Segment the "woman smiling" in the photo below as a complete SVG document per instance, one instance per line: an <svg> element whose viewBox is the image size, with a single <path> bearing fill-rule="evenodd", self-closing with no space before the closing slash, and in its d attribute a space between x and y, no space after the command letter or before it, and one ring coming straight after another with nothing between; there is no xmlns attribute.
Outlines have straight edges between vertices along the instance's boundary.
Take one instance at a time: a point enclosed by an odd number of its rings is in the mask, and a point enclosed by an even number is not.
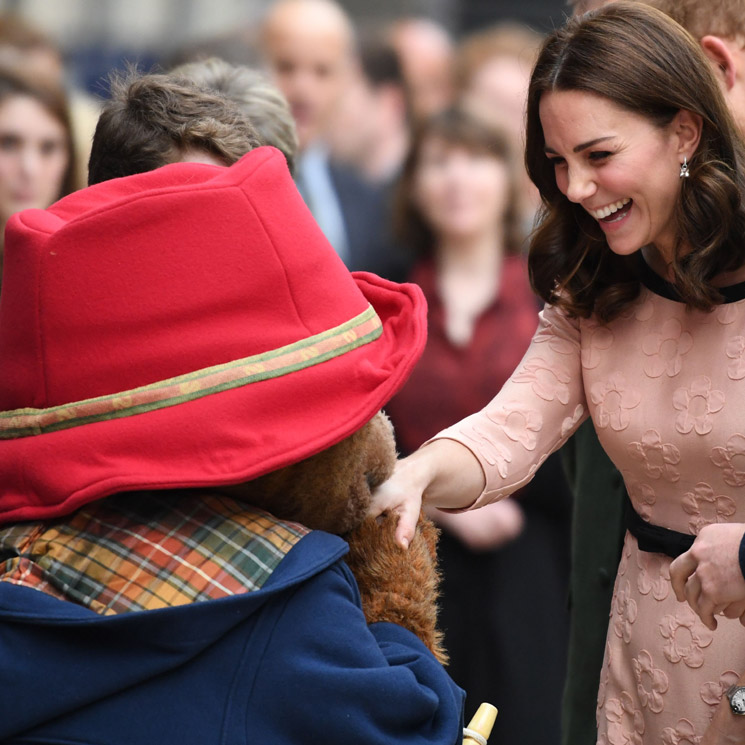
<svg viewBox="0 0 745 745"><path fill-rule="evenodd" d="M738 364L745 336L745 192L742 145L711 70L694 40L663 14L636 3L617 3L573 20L547 37L533 72L528 98L526 163L544 203L543 217L531 240L529 264L533 286L548 304L526 356L496 397L480 411L445 430L400 463L393 477L378 490L375 510L400 512L399 537L405 543L421 503L444 509L474 509L506 496L527 483L549 454L559 448L586 418L591 417L600 441L624 477L630 500L628 529L616 580L598 701L598 743L607 744L743 742L745 722L737 710L737 696L745 698L745 632L732 606L713 609L725 616L705 625L695 613L699 589L693 580L685 592L691 606L678 603L670 583L670 560L687 549L703 526L719 522L745 522L745 495L733 482L727 454L741 437L745 392Z"/></svg>

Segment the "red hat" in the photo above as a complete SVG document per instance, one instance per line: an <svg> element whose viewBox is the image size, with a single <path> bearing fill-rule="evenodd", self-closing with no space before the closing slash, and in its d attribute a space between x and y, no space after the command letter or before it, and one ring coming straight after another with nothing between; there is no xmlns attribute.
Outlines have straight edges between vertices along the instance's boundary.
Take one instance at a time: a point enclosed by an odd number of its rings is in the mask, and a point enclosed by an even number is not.
<svg viewBox="0 0 745 745"><path fill-rule="evenodd" d="M207 486L241 482L309 457L357 431L398 391L422 352L426 336L426 305L419 288L393 283L367 273L349 273L321 233L299 195L279 151L262 146L229 168L193 163L176 163L152 172L106 182L72 194L46 210L28 210L13 216L7 225L0 322L0 523L65 515L87 502L121 491Z"/></svg>

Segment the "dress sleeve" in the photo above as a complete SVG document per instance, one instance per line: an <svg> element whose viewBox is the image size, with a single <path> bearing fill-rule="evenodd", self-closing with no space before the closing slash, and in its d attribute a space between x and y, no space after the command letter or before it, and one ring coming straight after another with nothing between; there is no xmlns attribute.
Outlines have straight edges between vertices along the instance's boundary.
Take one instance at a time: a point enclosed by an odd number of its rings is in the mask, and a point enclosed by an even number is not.
<svg viewBox="0 0 745 745"><path fill-rule="evenodd" d="M452 439L469 448L480 462L486 478L485 490L468 509L479 507L511 494L529 482L548 456L562 445L588 416L582 374L579 320L570 318L553 306L547 306L540 314L539 326L523 359L495 398L483 409L440 432L433 439Z"/></svg>

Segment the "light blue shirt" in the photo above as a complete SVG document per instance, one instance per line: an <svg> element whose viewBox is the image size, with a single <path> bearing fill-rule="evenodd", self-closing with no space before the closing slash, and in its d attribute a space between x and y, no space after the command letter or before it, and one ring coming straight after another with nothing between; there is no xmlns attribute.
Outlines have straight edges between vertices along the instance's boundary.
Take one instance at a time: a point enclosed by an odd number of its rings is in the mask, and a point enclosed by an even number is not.
<svg viewBox="0 0 745 745"><path fill-rule="evenodd" d="M296 163L296 184L303 198L324 234L344 262L348 264L350 257L349 243L341 206L331 178L328 150L322 143L314 143L301 154Z"/></svg>

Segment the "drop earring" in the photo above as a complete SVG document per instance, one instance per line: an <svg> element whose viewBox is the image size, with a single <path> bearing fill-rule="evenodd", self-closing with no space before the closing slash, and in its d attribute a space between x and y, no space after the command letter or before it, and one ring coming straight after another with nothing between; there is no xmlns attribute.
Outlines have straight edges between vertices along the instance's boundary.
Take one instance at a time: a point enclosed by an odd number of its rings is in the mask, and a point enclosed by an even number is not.
<svg viewBox="0 0 745 745"><path fill-rule="evenodd" d="M690 169L686 158L684 155L684 161L681 166L679 174L680 178L688 178L690 175Z"/></svg>

